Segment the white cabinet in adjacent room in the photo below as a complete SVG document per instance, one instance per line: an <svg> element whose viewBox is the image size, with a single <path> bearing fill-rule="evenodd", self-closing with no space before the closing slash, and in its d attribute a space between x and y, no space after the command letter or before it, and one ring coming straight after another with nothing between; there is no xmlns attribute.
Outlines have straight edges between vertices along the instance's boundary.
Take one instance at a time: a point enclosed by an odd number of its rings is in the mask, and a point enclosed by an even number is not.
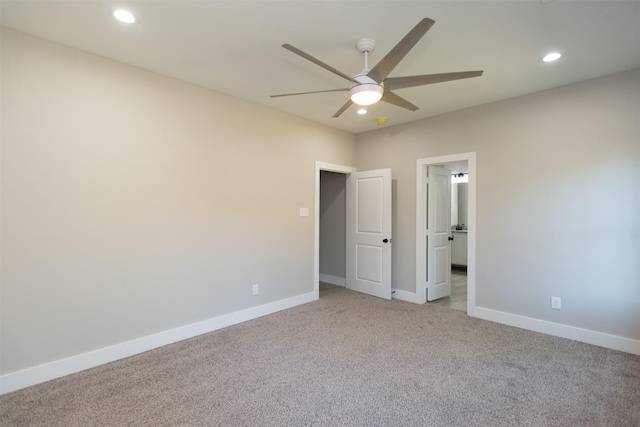
<svg viewBox="0 0 640 427"><path fill-rule="evenodd" d="M454 265L467 266L467 230L452 230L453 241L451 243L451 264Z"/></svg>

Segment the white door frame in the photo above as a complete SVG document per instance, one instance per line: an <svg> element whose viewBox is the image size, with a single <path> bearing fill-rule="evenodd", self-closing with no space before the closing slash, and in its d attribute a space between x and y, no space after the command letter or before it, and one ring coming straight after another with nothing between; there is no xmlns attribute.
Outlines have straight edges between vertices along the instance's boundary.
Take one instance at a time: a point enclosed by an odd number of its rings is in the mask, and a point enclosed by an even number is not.
<svg viewBox="0 0 640 427"><path fill-rule="evenodd" d="M467 161L469 182L468 187L468 231L467 235L468 239L467 282L467 315L475 316L476 300L476 180L476 152L457 154L426 158L417 160L416 179L416 294L420 303L426 303L427 296L426 291L426 245L425 232L426 226L425 222L426 218L425 182L428 166L461 161Z"/></svg>
<svg viewBox="0 0 640 427"><path fill-rule="evenodd" d="M321 171L326 171L340 173L348 175L356 171L356 168L347 166L327 163L315 161L315 195L314 218L314 279L313 277L315 299L319 299L319 251L320 223L320 175ZM349 266L346 262L346 287L349 287ZM349 200L349 187L347 184L346 189L347 200ZM347 241L348 248L349 233L347 232L345 237ZM349 207L347 202L346 208L348 212Z"/></svg>

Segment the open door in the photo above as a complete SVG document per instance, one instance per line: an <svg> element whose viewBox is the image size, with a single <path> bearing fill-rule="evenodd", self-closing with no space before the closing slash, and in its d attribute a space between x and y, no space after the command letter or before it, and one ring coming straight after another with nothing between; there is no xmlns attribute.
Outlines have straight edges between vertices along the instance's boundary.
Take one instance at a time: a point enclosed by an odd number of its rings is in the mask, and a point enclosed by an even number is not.
<svg viewBox="0 0 640 427"><path fill-rule="evenodd" d="M349 175L349 216L348 285L350 289L386 299L391 299L391 261L392 257L391 234L391 168L370 171L354 172Z"/></svg>
<svg viewBox="0 0 640 427"><path fill-rule="evenodd" d="M427 228L426 232L427 250L427 301L431 301L451 295L451 257L450 242L452 238L451 227L451 170L439 167L432 166L428 168L427 189Z"/></svg>

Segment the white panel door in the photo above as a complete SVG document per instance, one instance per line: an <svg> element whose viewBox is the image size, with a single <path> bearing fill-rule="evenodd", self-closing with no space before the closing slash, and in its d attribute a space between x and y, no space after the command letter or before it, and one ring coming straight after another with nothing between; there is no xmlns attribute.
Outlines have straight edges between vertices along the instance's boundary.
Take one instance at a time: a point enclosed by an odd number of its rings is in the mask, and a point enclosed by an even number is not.
<svg viewBox="0 0 640 427"><path fill-rule="evenodd" d="M391 239L391 169L382 169L372 171L354 172L349 175L349 260L348 272L349 278L348 285L350 289L386 299L391 299L391 256L392 252Z"/></svg>
<svg viewBox="0 0 640 427"><path fill-rule="evenodd" d="M428 168L427 189L427 228L426 232L427 248L427 302L451 295L451 250L450 246L451 230L451 170L432 166Z"/></svg>

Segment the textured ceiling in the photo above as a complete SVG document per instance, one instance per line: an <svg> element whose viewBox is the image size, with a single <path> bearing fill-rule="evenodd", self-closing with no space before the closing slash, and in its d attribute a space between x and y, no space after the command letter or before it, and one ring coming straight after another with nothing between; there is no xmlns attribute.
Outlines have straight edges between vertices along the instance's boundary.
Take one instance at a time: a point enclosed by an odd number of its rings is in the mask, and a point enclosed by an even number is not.
<svg viewBox="0 0 640 427"><path fill-rule="evenodd" d="M389 126L640 67L640 2L606 1L188 1L3 1L0 11L3 26L83 50L354 133L376 129L375 118L385 116ZM374 65L424 16L437 22L392 73L389 77L484 69L483 77L397 90L398 94L419 107L414 113L385 103L374 104L366 116L358 116L353 106L338 118L331 117L348 99L347 91L272 99L273 94L344 88L347 81L280 47L284 43L289 43L348 75L355 75L363 70L363 57L355 48L356 41L365 37L376 39L376 47L370 56L370 66ZM139 18L135 24L125 25L112 18L115 7L125 7ZM554 64L542 64L538 59L551 50L561 51L565 56Z"/></svg>

